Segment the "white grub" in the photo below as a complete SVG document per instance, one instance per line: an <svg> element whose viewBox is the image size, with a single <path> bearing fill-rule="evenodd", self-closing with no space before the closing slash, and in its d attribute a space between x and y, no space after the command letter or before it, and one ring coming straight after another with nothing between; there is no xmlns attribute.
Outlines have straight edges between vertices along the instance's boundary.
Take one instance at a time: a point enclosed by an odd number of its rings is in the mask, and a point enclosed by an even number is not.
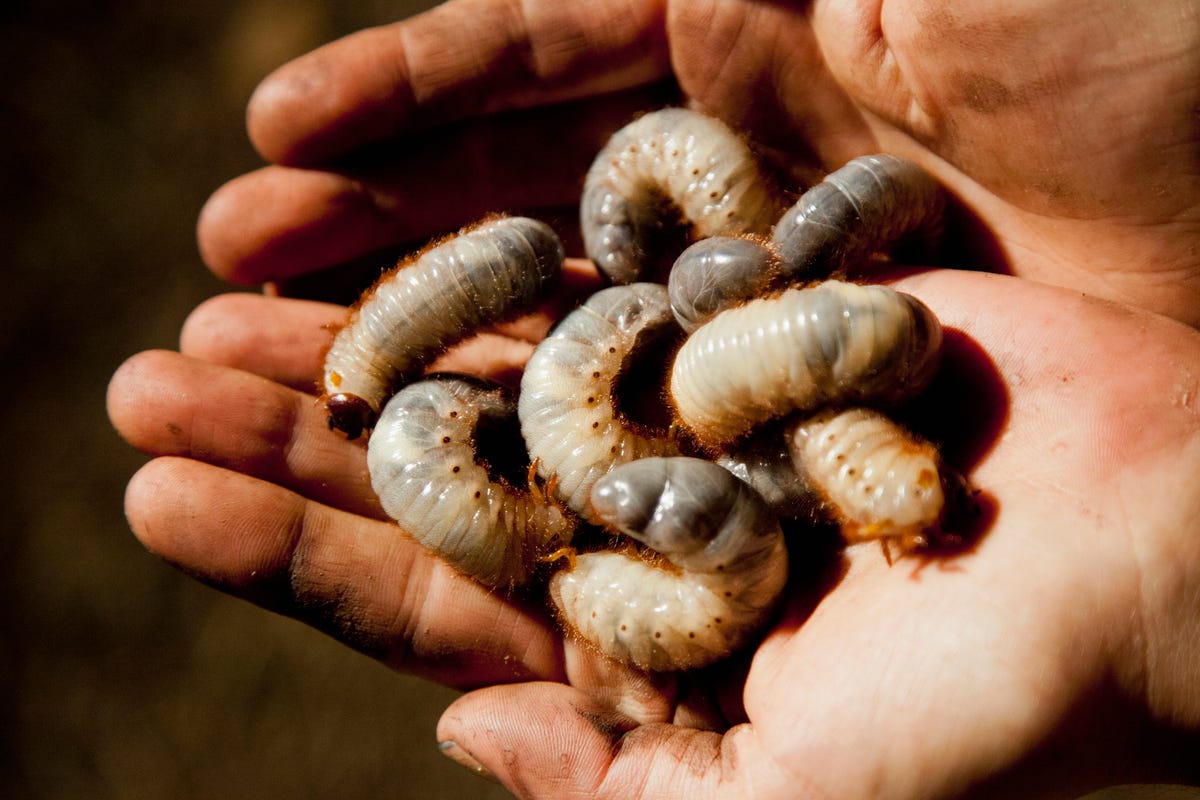
<svg viewBox="0 0 1200 800"><path fill-rule="evenodd" d="M346 325L337 333L325 359L323 386L331 425L353 438L373 426L385 399L403 383L418 378L426 366L449 347L482 328L532 309L545 295L560 275L565 251L557 235L543 222L523 217L502 217L487 220L428 248L381 277L351 311Z"/></svg>
<svg viewBox="0 0 1200 800"><path fill-rule="evenodd" d="M797 472L821 492L849 544L878 539L886 547L895 542L903 553L935 542L947 502L944 486L958 477L947 473L933 444L920 439L882 413L864 407L841 410L827 410L797 423L786 436Z"/></svg>
<svg viewBox="0 0 1200 800"><path fill-rule="evenodd" d="M704 444L721 449L745 436L757 425L797 410L811 410L828 405L864 405L888 407L913 397L927 385L939 364L942 336L940 324L929 308L915 298L880 285L865 286L839 281L827 281L810 288L786 290L777 296L755 300L721 313L693 332L680 348L672 365L670 394L680 420Z"/></svg>
<svg viewBox="0 0 1200 800"><path fill-rule="evenodd" d="M368 443L368 465L372 486L386 511L422 545L464 573L489 586L501 588L522 585L534 574L541 558L572 541L574 521L537 488L493 472L498 459L526 461L519 434L515 403L504 387L464 376L437 375L408 385L389 400ZM528 482L528 467L518 463L511 469Z"/></svg>
<svg viewBox="0 0 1200 800"><path fill-rule="evenodd" d="M767 621L784 588L788 575L787 553L777 517L752 489L715 463L703 459L678 457L644 459L618 467L596 484L590 496L597 516L607 527L632 538L659 554L659 564L628 552L606 551L579 554L572 565L551 577L550 595L567 628L610 657L648 671L684 670L708 665L743 648Z"/></svg>
<svg viewBox="0 0 1200 800"><path fill-rule="evenodd" d="M586 251L599 270L616 284L648 279L652 256L662 245L656 241L665 231L681 224L690 229L693 238L746 233L768 233L778 216L778 208L757 160L744 140L720 120L683 108L667 108L642 115L615 133L596 157L586 177L581 203L581 225Z"/></svg>
<svg viewBox="0 0 1200 800"><path fill-rule="evenodd" d="M664 285L636 283L602 289L565 317L535 349L523 373L518 407L522 433L540 475L553 482L556 496L585 519L589 518L588 498L591 486L614 466L649 456L678 454L681 446L671 431L640 424L622 412L616 393L621 377L632 361L677 335L678 329L670 310ZM654 384L635 388L648 395L651 402L661 402L662 385Z"/></svg>
<svg viewBox="0 0 1200 800"><path fill-rule="evenodd" d="M773 235L780 251L784 275L790 280L821 278L841 272L872 255L885 252L904 238L924 238L927 244L940 234L946 194L934 177L912 161L888 153L855 158L805 192L777 223Z"/></svg>

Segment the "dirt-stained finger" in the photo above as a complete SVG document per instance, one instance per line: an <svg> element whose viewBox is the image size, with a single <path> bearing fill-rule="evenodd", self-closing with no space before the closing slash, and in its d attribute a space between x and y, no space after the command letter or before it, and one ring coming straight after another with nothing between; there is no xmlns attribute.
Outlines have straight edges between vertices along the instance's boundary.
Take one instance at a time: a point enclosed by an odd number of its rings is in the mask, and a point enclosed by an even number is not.
<svg viewBox="0 0 1200 800"><path fill-rule="evenodd" d="M361 153L352 160L315 169L272 165L236 178L215 191L201 212L197 234L202 258L217 275L241 285L286 279L349 262L363 255L443 235L496 212L517 214L578 203L582 176L611 132L639 111L671 101L673 86L648 88L527 111L509 112L452 124L432 133L410 134ZM579 225L575 214L545 221L565 234Z"/></svg>
<svg viewBox="0 0 1200 800"><path fill-rule="evenodd" d="M173 455L196 459L277 484L327 504L372 517L385 517L369 484L363 447L328 429L325 410L315 398L260 377L167 351L146 351L127 360L111 379L107 398L109 417L119 433L133 446L152 455Z"/></svg>
<svg viewBox="0 0 1200 800"><path fill-rule="evenodd" d="M279 613L299 619L388 664L460 688L515 680L562 679L561 654L545 618L459 575L425 551L392 523L369 519L315 502L274 484L189 459L161 458L149 462L132 478L126 493L126 511L132 530L148 549L205 583Z"/></svg>
<svg viewBox="0 0 1200 800"><path fill-rule="evenodd" d="M347 309L337 305L269 296L246 292L219 295L204 302L189 315L181 332L180 349L183 354L215 364L249 372L298 390L310 393L317 392L322 360L331 339L331 329L344 323Z"/></svg>
<svg viewBox="0 0 1200 800"><path fill-rule="evenodd" d="M452 120L619 91L661 79L669 70L662 3L631 3L609 0L581 5L544 0L521 3L497 3L486 0L454 0L405 21L352 34L286 64L264 80L254 94L247 114L250 137L264 157L281 163L314 164L409 130L420 130Z"/></svg>

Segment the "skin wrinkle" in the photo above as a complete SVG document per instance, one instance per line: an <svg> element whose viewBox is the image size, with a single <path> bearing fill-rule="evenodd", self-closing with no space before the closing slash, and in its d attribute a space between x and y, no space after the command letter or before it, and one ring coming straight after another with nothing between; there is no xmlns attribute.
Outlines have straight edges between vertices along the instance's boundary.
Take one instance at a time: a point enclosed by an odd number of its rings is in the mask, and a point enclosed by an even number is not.
<svg viewBox="0 0 1200 800"><path fill-rule="evenodd" d="M1168 582L1163 580L1162 562L1175 563L1197 558L1193 550L1179 551L1178 543L1168 542L1168 549L1149 547L1146 537L1135 537L1133 522L1126 522L1132 541L1129 550L1139 578L1135 585L1138 600L1131 620L1133 631L1128 642L1137 649L1116 663L1132 661L1133 665L1118 673L1122 687L1148 708L1156 721L1169 726L1187 726L1195 730L1200 721L1200 700L1193 691L1188 704L1160 698L1178 698L1187 692L1182 686L1195 683L1195 664L1180 664L1175 653L1180 646L1178 628L1167 636L1155 635L1156 631L1171 630L1171 625L1155 625L1155 617L1188 614L1177 607L1182 603L1193 608L1192 620L1200 618L1200 596L1195 588L1190 590L1176 578ZM1144 514L1146 490L1130 481L1123 482L1116 495L1127 518L1152 527L1155 523ZM1195 452L1200 445L1200 432L1193 409L1183 409L1189 421L1180 450ZM1197 519L1188 509L1176 509L1171 513L1185 519ZM1178 669L1182 665L1184 673L1192 672L1181 676ZM1198 631L1194 626L1191 632L1194 637ZM1161 488L1164 492L1172 493L1170 488ZM1158 576L1157 580L1149 580L1150 575Z"/></svg>
<svg viewBox="0 0 1200 800"><path fill-rule="evenodd" d="M883 17L884 13L883 3L879 1L873 14L868 8L863 8L861 14L871 21L870 25L864 24L864 30L861 35L865 43L863 54L869 73L874 75L884 89L884 96L895 97L895 103L899 108L916 102L916 98L909 89L913 82L905 74L895 51L889 41ZM909 101L904 100L904 95L909 95Z"/></svg>
<svg viewBox="0 0 1200 800"><path fill-rule="evenodd" d="M305 502L289 528L292 541L290 555L284 568L290 597L284 600L284 613L302 620L346 643L357 650L397 669L430 653L420 647L411 626L397 624L412 606L410 598L416 590L413 576L422 572L412 564L417 559L408 555L409 564L393 568L389 561L374 565L373 575L403 574L409 577L404 583L405 593L386 620L372 619L368 613L378 603L365 601L358 593L351 593L352 584L338 579L338 574L358 572L362 554L355 548L335 554L320 546L324 538L322 531L328 523L323 514L313 514L320 506ZM370 523L359 527L359 536L373 536L380 523ZM403 549L390 549L388 554L405 553ZM414 670L419 674L430 672L430 667ZM317 572L315 565L332 565ZM409 621L421 618L408 616Z"/></svg>
<svg viewBox="0 0 1200 800"><path fill-rule="evenodd" d="M298 503L298 513L293 514L285 530L290 546L283 567L291 597L283 601L284 612L304 621L367 654L377 657L384 652L377 636L371 635L357 619L359 609L351 602L347 585L340 581L331 581L327 570L317 576L315 564L328 563L328 553L324 559L311 553L321 540L320 527L311 511L309 500Z"/></svg>
<svg viewBox="0 0 1200 800"><path fill-rule="evenodd" d="M470 41L477 37L490 43L495 39L497 29L505 32L503 39L509 43L513 42L513 15L519 12L511 2L486 6L476 3L486 15L468 28L463 31L460 18L450 17L451 26L442 21L447 12L444 7L436 7L424 16L425 23L417 29L423 36L409 39L413 47L406 55L410 64L424 62L429 65L425 71L411 70L412 88L417 110L427 116L434 107L439 110L434 116L442 122L488 111L488 98L481 94L477 85L481 76L492 70L507 75L511 73L512 52L509 46L494 52L490 47L484 50L473 49L466 53L458 44L453 51L454 61L450 62L453 72L445 71L447 55L423 46L427 38L432 44L455 29L455 42ZM490 53L490 59L484 59L484 53ZM454 104L446 105L453 98Z"/></svg>
<svg viewBox="0 0 1200 800"><path fill-rule="evenodd" d="M629 46L589 40L557 46L548 43L576 27L554 13L570 6L561 6L552 10L546 20L537 20L534 15L537 5L512 0L507 4L491 5L477 4L486 15L470 29L484 31L480 36L490 42L502 41L504 45L486 50L488 58L474 62L472 69L463 70L461 62L455 64L460 74L444 77L424 94L417 92L418 101L427 115L430 107L446 106L443 116L447 120L508 109L522 108L541 103L574 99L584 93L580 85L564 83L564 76L573 74L574 66L582 66L588 72L595 72L597 67L576 56L589 56L596 45L604 49L628 50ZM629 79L612 81L600 74L598 89L626 89L640 81ZM498 84L497 75L505 75L503 83L510 87L524 87L514 94L510 89L500 95L485 91L486 86ZM437 90L439 84L457 90L453 97ZM455 36L470 39L471 32L456 31ZM634 58L645 56L645 50L636 50ZM497 29L505 31L500 37L494 33ZM592 82L584 81L584 88Z"/></svg>
<svg viewBox="0 0 1200 800"><path fill-rule="evenodd" d="M503 27L507 34L505 38L509 46L499 53L499 64L514 60L520 69L519 77L512 81L512 85L526 85L532 83L541 87L545 82L545 77L539 70L537 56L531 34L535 31L529 24L522 0L510 0L510 2L496 6L498 12L502 13L504 17ZM481 75L498 65L494 63L478 62L477 75ZM515 50L511 47L514 43L520 46ZM483 107L488 107L485 100Z"/></svg>
<svg viewBox="0 0 1200 800"><path fill-rule="evenodd" d="M681 767L708 780L712 780L712 770L716 770L716 780L719 784L721 776L721 750L723 743L723 738L713 739L701 734L687 737L684 741L683 751L679 758Z"/></svg>
<svg viewBox="0 0 1200 800"><path fill-rule="evenodd" d="M903 65L886 31L890 26L885 17L885 3L879 2L872 7L860 7L852 24L860 29L856 34L850 34L860 42L850 57L853 66L847 74L836 74L837 82L876 101L865 108L888 122L908 126L918 140L926 143L938 136L934 123L937 117L913 90L921 84ZM839 13L853 13L853 9L838 9ZM824 38L818 33L818 41Z"/></svg>
<svg viewBox="0 0 1200 800"><path fill-rule="evenodd" d="M687 73L684 68L694 69L706 64L705 60L691 57L686 53L679 52L679 43L691 43L693 47L698 39L703 47L715 48L712 41L714 34L720 34L722 41L719 52L732 53L733 49L729 41L736 38L736 33L732 38L725 33L723 21L719 21L711 3L706 6L702 19L696 19L694 9L681 21L680 15L673 12L673 5L669 10L668 18L671 66L680 83L680 87L688 101L689 107L702 112L715 104L705 98L704 90L717 84L716 72L729 72L729 59L724 59L721 63L712 65L703 74ZM744 21L738 18L739 30Z"/></svg>
<svg viewBox="0 0 1200 800"><path fill-rule="evenodd" d="M736 76L745 73L745 66L742 60L737 58L728 58L719 61L718 75L713 79L714 83L721 85L738 85L739 81ZM733 54L741 52L742 42L747 33L747 28L751 27L750 14L737 17L737 26L726 34L727 44L723 44L723 51ZM744 109L738 112L738 118L744 118L748 115ZM751 103L750 92L742 102ZM751 45L756 44L751 37ZM727 107L724 102L720 104Z"/></svg>
<svg viewBox="0 0 1200 800"><path fill-rule="evenodd" d="M730 796L739 800L747 800L759 794L749 783L753 770L739 771L740 760L737 751L736 739L743 739L750 735L759 740L756 748L766 759L775 776L775 782L764 787L763 794L771 798L778 795L774 787L785 786L797 796L803 796L804 800L834 800L834 796L817 778L809 763L791 753L764 746L756 729L748 722L726 732L721 742L722 761L725 757L723 752L733 744L733 753L730 759L733 768L725 774L732 775L736 782ZM753 766L761 776L762 763L757 761Z"/></svg>
<svg viewBox="0 0 1200 800"><path fill-rule="evenodd" d="M405 577L401 596L395 606L388 623L387 629L400 632L394 639L395 645L389 649L385 657L385 664L401 670L411 660L416 661L427 655L436 654L436 650L426 645L425 640L429 633L428 627L423 627L420 621L426 619L437 619L440 615L435 596L437 589L437 575L432 571L414 568L419 558L412 556L402 573ZM402 532L396 525L397 534Z"/></svg>
<svg viewBox="0 0 1200 800"><path fill-rule="evenodd" d="M496 630L504 628L505 632L503 636L493 636L502 641L520 641L524 639L522 649L510 658L506 656L505 661L514 661L518 664L533 664L545 662L549 657L553 664L552 673L540 677L562 681L566 680L561 643L556 641L550 654L545 653L541 640L529 637L520 637L517 623L522 619L514 614L505 613L506 606L500 606L497 611L495 621L481 626L481 629ZM500 625L508 617L507 625Z"/></svg>
<svg viewBox="0 0 1200 800"><path fill-rule="evenodd" d="M441 670L449 663L460 673L462 645L452 643L442 644L435 630L419 624L419 620L445 618L445 606L453 606L458 596L457 581L467 581L434 557L423 552L410 557L410 566L388 572L405 575L403 595L386 630L403 630L395 639L401 646L402 661L396 662L391 651L383 660L390 666L412 669L407 663L410 659L420 666L420 661L441 662L432 669L421 666L421 672L438 677L439 682L448 682ZM540 644L545 640L519 631L526 619L521 610L507 603L494 606L491 618L484 621L465 620L466 630L478 631L477 642L470 648L476 655L485 652L506 664L509 680L565 680L560 653L544 651ZM482 684L468 671L448 681L459 690L476 688ZM523 640L526 647L518 654L496 646L496 642ZM501 635L497 633L502 627L519 635ZM544 665L535 674L533 665ZM421 577L419 582L413 580L414 575ZM480 646L491 642L487 648Z"/></svg>
<svg viewBox="0 0 1200 800"><path fill-rule="evenodd" d="M346 175L346 196L365 211L379 223L379 231L383 234L377 233L372 237L380 240L379 245L387 244L401 228L404 206L401 199L404 195L381 188L372 188L371 183Z"/></svg>
<svg viewBox="0 0 1200 800"><path fill-rule="evenodd" d="M766 85L773 90L773 102L775 106L782 109L787 107L788 91L797 76L788 74L788 69L792 62L788 58L778 55L781 48L787 49L795 45L782 35L772 41L773 53L769 64L771 77ZM790 127L799 127L802 134L802 123L795 119ZM805 142L803 146L805 150L811 150L812 144ZM804 141L802 135L798 141Z"/></svg>
<svg viewBox="0 0 1200 800"><path fill-rule="evenodd" d="M806 800L834 800L835 795L829 792L815 774L821 769L812 770L812 762L794 758L793 754L765 746L758 731L752 723L742 723L730 729L721 737L715 762L718 772L716 787L717 795L735 800L777 792L780 787L786 787L791 796L802 797ZM743 759L740 754L741 741L749 738L754 740L753 746L748 749L759 754L759 760ZM769 780L761 776L765 760L772 773ZM756 783L750 783L756 774L760 777Z"/></svg>
<svg viewBox="0 0 1200 800"><path fill-rule="evenodd" d="M912 80L907 76L895 51L891 46L880 17L878 24L877 37L874 42L868 44L867 51L868 59L874 63L875 72L883 78L887 95L896 98L895 102L900 111L900 118L906 120L911 130L921 130L927 125L931 115L921 104L917 94L911 91Z"/></svg>
<svg viewBox="0 0 1200 800"><path fill-rule="evenodd" d="M594 32L620 34L620 38L608 38L598 35L574 35L557 46L530 41L532 49L527 59L537 81L533 89L523 90L508 107L519 107L574 100L592 93L604 93L628 90L660 81L669 76L669 55L662 35L664 10L661 5L627 2L621 10L600 8L607 18L619 20L621 24L595 25ZM545 30L552 37L571 33L581 26L573 23L529 25L530 15L525 15L527 31ZM630 25L627 21L643 18L647 19L641 25ZM588 58L597 52L605 53L604 59ZM535 7L533 3L526 0L522 6ZM565 4L554 8L572 8Z"/></svg>
<svg viewBox="0 0 1200 800"><path fill-rule="evenodd" d="M728 729L722 736L719 743L718 758L715 763L717 769L716 792L724 791L728 793L738 790L738 795L742 797L758 796L747 783L749 779L748 773L744 771L739 754L739 738L753 735L753 729L749 723L742 723ZM807 791L805 797L812 797Z"/></svg>
<svg viewBox="0 0 1200 800"><path fill-rule="evenodd" d="M437 89L439 84L433 80L432 66L437 61L422 52L419 58L413 55L420 51L425 38L430 37L430 28L439 29L435 22L441 19L444 9L440 7L435 7L423 16L423 24L411 26L400 24L404 49L404 61L406 73L408 77L408 91L412 98L414 111L427 109L439 96ZM469 104L464 104L463 114L469 114L475 109ZM403 127L408 120L400 118L398 128ZM425 70L416 69L416 64L426 64Z"/></svg>
<svg viewBox="0 0 1200 800"><path fill-rule="evenodd" d="M546 65L554 60L550 58L557 48L553 47L543 40L535 40L533 33L542 30L541 26L529 25L531 7L526 0L513 0L517 10L517 18L521 20L523 27L514 39L523 43L521 58L529 75L534 78L537 86L543 88L551 83L546 78L553 73ZM588 42L584 41L573 47L569 46L562 48L561 52L567 54L574 52L586 53ZM553 34L569 31L571 26L562 26L562 30L556 30L551 26L547 26L547 33L551 34L549 41L553 41ZM566 62L570 63L571 59L567 57Z"/></svg>
<svg viewBox="0 0 1200 800"><path fill-rule="evenodd" d="M312 400L306 396L291 392L285 406L281 408L281 419L275 427L267 430L278 430L281 434L279 442L268 442L278 455L286 473L296 475L305 473L304 464L314 459L315 453L311 453L307 456L297 454L300 450L299 428L298 421L304 417L305 408L301 404L308 406Z"/></svg>
<svg viewBox="0 0 1200 800"><path fill-rule="evenodd" d="M678 760L670 753L665 759L652 753L670 749L680 733L671 729L665 722L638 727L622 735L613 742L611 759L600 784L600 796L640 798L652 796L646 793L655 773L647 770L635 775L639 780L633 784L629 783L629 770L624 768L626 760L629 764L644 763L666 763ZM610 785L616 779L617 785Z"/></svg>
<svg viewBox="0 0 1200 800"><path fill-rule="evenodd" d="M855 135L831 135L823 129L836 129L840 134L852 128L856 135L861 123L828 73L809 25L788 18L775 3L762 4L730 19L720 3L708 3L701 7L674 5L669 20L673 61L690 107L718 115L736 128L748 130L765 156L776 150L774 169L787 176L785 190L814 182L826 170L813 167L818 157L826 163L841 163L865 148ZM710 50L729 54L716 60L705 57ZM847 106L846 115L834 112ZM713 90L725 86L718 95Z"/></svg>
<svg viewBox="0 0 1200 800"><path fill-rule="evenodd" d="M399 130L403 128L407 117L411 116L412 110L420 107L421 103L416 81L412 77L417 74L412 57L412 45L413 27L401 24L398 28L399 50L399 58L392 61L394 67L392 92L394 101L389 107L393 109L389 123L390 130Z"/></svg>
<svg viewBox="0 0 1200 800"><path fill-rule="evenodd" d="M1123 486L1118 495L1121 499L1120 509L1123 513L1118 529L1125 534L1125 543L1135 574L1132 584L1135 591L1135 597L1130 612L1130 630L1122 637L1112 637L1116 640L1109 644L1109 661L1116 665L1119 682L1133 698L1139 698L1150 710L1156 707L1150 684L1153 658L1146 620L1147 576L1152 573L1145 569L1144 555L1130 522L1137 518L1136 514L1131 514Z"/></svg>

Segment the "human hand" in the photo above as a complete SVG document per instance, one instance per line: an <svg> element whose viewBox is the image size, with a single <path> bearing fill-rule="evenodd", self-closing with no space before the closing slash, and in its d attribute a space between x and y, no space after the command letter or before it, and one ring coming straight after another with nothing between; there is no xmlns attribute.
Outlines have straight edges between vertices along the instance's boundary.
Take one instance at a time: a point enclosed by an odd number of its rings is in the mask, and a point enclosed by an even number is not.
<svg viewBox="0 0 1200 800"><path fill-rule="evenodd" d="M866 152L889 151L915 159L939 177L969 212L950 233L966 247L959 263L980 264L1143 307L1200 324L1200 182L1196 181L1200 134L1194 111L1200 101L1200 28L1195 9L1164 0L1138 4L1045 2L933 3L917 0L876 3L635 2L506 4L489 0L453 0L427 14L344 38L284 66L260 85L247 113L251 139L273 165L234 180L215 194L202 215L198 236L205 259L218 274L239 282L283 281L458 227L491 211L527 212L571 225L583 174L605 137L638 110L681 100L726 120L762 144L785 174L799 182Z"/></svg>
<svg viewBox="0 0 1200 800"><path fill-rule="evenodd" d="M181 352L151 351L132 356L113 376L108 391L108 414L116 429L130 444L155 457L132 478L126 492L126 512L133 531L150 550L205 583L279 613L295 617L392 666L462 688L516 679L557 679L564 675L558 639L542 614L463 578L401 534L383 511L368 481L364 443L329 430L317 383L331 326L345 321L344 307L246 293L214 297L191 314L181 336ZM484 333L443 357L440 366L511 380L548 324L548 316L536 315L508 326L505 333Z"/></svg>
<svg viewBox="0 0 1200 800"><path fill-rule="evenodd" d="M462 688L523 679L556 683L494 688L466 698L448 713L441 729L521 794L565 790L546 772L562 752L582 754L561 781L601 782L619 796L643 779L706 792L718 779L771 782L753 760L795 757L794 773L770 766L787 795L808 785L836 796L935 796L961 789L1062 788L1081 775L1112 777L1122 759L1156 764L1156 756L1123 739L1083 756L1089 724L1145 733L1170 767L1178 731L1195 730L1194 670L1172 636L1195 639L1195 556L1167 535L1170 520L1194 518L1195 488L1179 482L1195 465L1194 425L1162 425L1162 441L1189 444L1143 473L1119 469L1126 442L1106 430L1108 479L1081 486L1070 461L1047 464L1033 447L1046 415L1021 405L1025 421L979 463L975 480L998 479L996 528L953 571L887 572L860 547L848 551L845 574L808 620L800 597L757 656L744 689L751 725L726 735L644 725L621 739L621 757L610 762L612 735L629 729L583 680L571 687L562 644L537 611L471 588L428 557L382 538L377 508L345 477L360 468L353 450L300 435L313 421L267 385L230 374L224 417L179 393L221 384L202 364L158 353L130 363L114 383L135 398L160 393L161 410L133 424L132 403L123 410L126 435L145 449L199 459L154 461L129 487L130 521L152 549L216 585L313 623L382 659ZM922 2L871 9L885 26L846 24L844 5L818 2L799 10L778 3L608 4L574 12L568 4L525 4L525 17L495 3L456 1L430 15L339 42L286 68L264 84L250 110L251 138L274 165L233 182L214 196L201 220L200 244L213 270L237 281L285 280L461 225L486 211L554 209L576 203L581 175L606 134L635 111L663 101L662 83L675 81L683 98L763 140L786 173L807 177L863 152L890 150L924 163L958 195L999 247L999 267L1199 322L1196 251L1195 25L1172 23L1159 4L1060 12L1058 3L1013 12L973 7L942 14ZM1006 344L994 328L1018 322L1004 314L988 323L997 299L982 282L963 311L948 318L991 350L1010 392L1050 398L1074 435L1061 434L1069 449L1088 444L1083 421L1119 416L1139 393L1089 399L1080 385L1028 387L1066 373L1067 353L1032 355L1037 336ZM1137 485L1129 494L1163 501L1150 476L1175 483L1177 516L1119 528L1140 556L1131 560L1111 535L1094 552L1063 498L1092 498L1098 486ZM291 356L273 356L251 330L239 345L200 343L196 322L185 351L299 384L307 339L290 339ZM1095 381L1174 385L1169 369L1127 375L1118 362L1097 371ZM1178 364L1196 363L1194 342L1155 319L1160 354L1180 346ZM874 660L850 675L876 677L868 703L839 671L864 651ZM1081 318L1133 333L1127 315L1086 305ZM1034 315L1060 313L1079 299L1051 292L1031 304ZM1148 596L1131 602L1142 618L1130 623L1131 563L1147 576ZM638 721L679 716L666 691ZM979 637L981 654L944 635L957 618L964 637ZM561 751L535 738L553 712ZM684 763L723 766L692 777L671 754L685 748ZM1112 586L1095 586L1111 562L1127 568ZM254 397L262 415L238 428L239 411ZM299 321L257 313L255 321L294 330ZM1029 537L1056 522L1066 533L1046 543ZM919 654L901 640L923 635L934 648ZM1144 369L1134 342L1113 351ZM1120 510L1111 491L1096 500L1113 518ZM1028 302L1039 290L1024 286L1004 299ZM831 696L813 714L800 695ZM1033 581L1025 560L1031 550L1044 571ZM908 707L873 702L893 690ZM594 712L592 728L579 725L578 709ZM925 283L995 279L937 276ZM736 679L710 691L738 695ZM1115 42L1096 33L1137 30ZM1121 343L1109 332L1087 347ZM1152 429L1156 409L1136 409ZM1101 404L1082 415L1069 402ZM1041 768L1064 752L1060 770Z"/></svg>
<svg viewBox="0 0 1200 800"><path fill-rule="evenodd" d="M933 386L924 431L945 439L951 461L968 466L993 510L973 548L943 561L906 558L889 567L877 547L858 544L829 567L799 565L783 612L745 670L738 660L675 682L612 669L565 643L538 604L482 589L438 562L384 520L367 482L362 447L330 432L310 386L329 324L343 313L334 306L251 295L218 297L192 315L182 337L182 352L135 355L113 378L109 413L122 436L155 456L128 486L127 512L134 531L149 549L210 585L310 623L384 662L463 689L488 685L449 708L437 732L523 797L795 796L798 792L832 797L1073 796L1098 781L1179 777L1199 729L1200 551L1194 546L1200 491L1192 477L1200 465L1200 334L1160 317L1003 276L937 270L898 283L931 306L951 332L945 373ZM528 355L529 342L507 338L460 352L453 367L504 373Z"/></svg>
<svg viewBox="0 0 1200 800"><path fill-rule="evenodd" d="M758 649L742 682L725 673L705 688L718 697L740 688L745 722L726 731L633 721L584 687L535 681L480 689L459 699L443 714L437 738L454 743L456 758L492 774L520 797L783 798L1075 797L1110 782L1199 778L1195 756L1200 740L1200 529L1200 488L1194 479L1200 460L1200 334L1164 318L1001 275L938 271L903 279L896 285L930 304L950 331L947 368L926 399L952 460L967 461L990 509L979 539L963 553L943 559L908 557L889 567L876 545L851 546L822 582L792 581L783 614Z"/></svg>

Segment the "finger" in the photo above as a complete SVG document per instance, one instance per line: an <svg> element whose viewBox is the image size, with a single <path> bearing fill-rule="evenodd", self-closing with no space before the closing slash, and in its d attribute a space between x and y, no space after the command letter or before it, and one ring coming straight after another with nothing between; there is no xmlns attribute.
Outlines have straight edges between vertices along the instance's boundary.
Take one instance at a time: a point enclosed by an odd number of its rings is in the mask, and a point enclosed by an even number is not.
<svg viewBox="0 0 1200 800"><path fill-rule="evenodd" d="M230 293L207 300L187 317L181 336L181 350L184 354L216 364L253 373L301 391L317 392L325 353L332 339L332 331L346 322L348 312L344 306L248 293ZM602 284L590 261L567 258L559 287L535 312L495 327L495 333L484 333L455 348L429 367L433 370L462 371L511 383L520 373L535 343L544 337L550 326Z"/></svg>
<svg viewBox="0 0 1200 800"><path fill-rule="evenodd" d="M381 274L420 248L420 243L391 245L383 250L360 255L349 261L315 272L310 272L285 279L267 282L263 292L272 296L316 300L345 306L352 305L364 290L375 282ZM584 248L581 234L575 220L578 215L578 202L545 208L526 209L522 213L536 219L552 221L567 253L584 253ZM598 274L590 262L579 258L568 258L564 266L563 288L569 298L583 273L571 265L586 264L587 280L593 286L600 286Z"/></svg>
<svg viewBox="0 0 1200 800"><path fill-rule="evenodd" d="M577 205L583 176L609 135L638 111L665 101L660 90L608 95L589 102L554 106L532 112L497 115L457 124L433 134L399 139L337 170L270 166L237 178L217 190L202 210L198 225L198 241L205 263L221 277L242 284L282 279L333 266L400 244L425 241L493 213ZM574 217L546 220L562 230L578 224Z"/></svg>
<svg viewBox="0 0 1200 800"><path fill-rule="evenodd" d="M467 766L480 768L522 798L590 797L602 798L694 798L755 796L744 778L748 770L761 766L762 755L753 728L743 724L724 735L661 723L640 726L575 688L556 684L534 683L482 689L460 697L443 714L436 733L444 753ZM788 796L805 796L802 782L788 785Z"/></svg>
<svg viewBox="0 0 1200 800"><path fill-rule="evenodd" d="M431 363L428 369L432 372L466 373L489 378L515 390L519 386L524 367L534 349L534 344L498 334L485 332L477 335L453 347Z"/></svg>
<svg viewBox="0 0 1200 800"><path fill-rule="evenodd" d="M810 4L782 3L731 3L718 0L693 0L669 5L667 25L673 64L681 89L694 105L716 114L775 154L778 165L803 187L854 157L879 150L877 141L858 108L826 68L824 48L812 29Z"/></svg>
<svg viewBox="0 0 1200 800"><path fill-rule="evenodd" d="M194 310L186 320L181 334L180 349L183 354L212 363L252 373L300 391L312 393L317 389L321 366L332 337L331 331L346 321L346 307L323 303L272 297L251 293L230 293L209 299Z"/></svg>
<svg viewBox="0 0 1200 800"><path fill-rule="evenodd" d="M402 22L353 34L284 65L262 82L251 100L247 117L251 140L268 161L310 165L404 132L508 109L532 107L616 91L660 80L669 73L661 3L598 2L584 5L548 1L500 4L489 0L456 0Z"/></svg>
<svg viewBox="0 0 1200 800"><path fill-rule="evenodd" d="M460 688L521 679L562 679L557 644L543 618L459 575L425 551L393 524L367 519L314 502L273 484L188 459L160 458L145 465L130 481L126 494L126 513L134 533L148 549L206 583L275 611L301 620L386 663Z"/></svg>
<svg viewBox="0 0 1200 800"><path fill-rule="evenodd" d="M363 447L329 431L325 412L316 399L263 378L166 351L148 351L132 357L119 368L110 382L107 399L109 417L117 430L132 446L150 454L184 456L234 470L277 484L318 500L353 512L381 518L385 516L370 486Z"/></svg>
<svg viewBox="0 0 1200 800"><path fill-rule="evenodd" d="M594 703L626 718L637 725L672 721L679 681L676 675L647 673L605 656L589 644L569 638L564 641L564 664L569 685L585 692Z"/></svg>

